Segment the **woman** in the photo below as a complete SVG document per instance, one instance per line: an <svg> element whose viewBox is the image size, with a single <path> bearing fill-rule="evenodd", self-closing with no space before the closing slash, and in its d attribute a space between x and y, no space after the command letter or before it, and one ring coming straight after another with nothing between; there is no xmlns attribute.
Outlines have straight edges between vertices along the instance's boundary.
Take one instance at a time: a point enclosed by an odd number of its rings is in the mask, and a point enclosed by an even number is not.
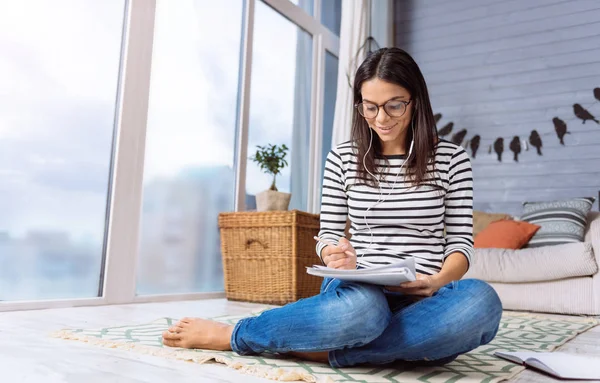
<svg viewBox="0 0 600 383"><path fill-rule="evenodd" d="M416 281L387 287L325 279L319 295L267 311L254 318L246 318L232 326L201 319L185 318L164 333L164 344L170 346L234 351L244 356L267 351L292 354L305 359L327 363L334 367L345 367L360 364L383 364L395 361L417 361L428 364L443 364L493 339L498 329L502 308L498 297L492 288L480 280L460 280L468 269L473 253L472 226L472 171L467 153L458 145L438 139L432 110L425 81L416 63L406 52L396 48L384 48L370 54L357 71L354 83L355 110L351 141L340 145L328 154L323 184L320 238L336 245L317 244L317 253L328 267L346 269L370 267L414 256L418 273ZM351 242L343 236L347 218L351 221Z"/></svg>

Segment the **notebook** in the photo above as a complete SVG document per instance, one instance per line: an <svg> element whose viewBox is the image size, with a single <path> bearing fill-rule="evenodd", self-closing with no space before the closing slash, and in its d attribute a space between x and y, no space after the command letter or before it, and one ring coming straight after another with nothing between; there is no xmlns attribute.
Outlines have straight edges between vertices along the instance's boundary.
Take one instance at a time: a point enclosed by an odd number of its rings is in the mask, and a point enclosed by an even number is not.
<svg viewBox="0 0 600 383"><path fill-rule="evenodd" d="M416 280L415 262L414 258L409 258L387 265L361 269L344 270L329 268L325 266L315 265L311 267L307 267L307 273L314 276L335 278L347 281L359 282L385 286L396 286L402 283Z"/></svg>
<svg viewBox="0 0 600 383"><path fill-rule="evenodd" d="M536 369L558 378L563 379L592 380L600 379L600 357L595 357L557 352L502 352L496 351L495 355L504 359Z"/></svg>

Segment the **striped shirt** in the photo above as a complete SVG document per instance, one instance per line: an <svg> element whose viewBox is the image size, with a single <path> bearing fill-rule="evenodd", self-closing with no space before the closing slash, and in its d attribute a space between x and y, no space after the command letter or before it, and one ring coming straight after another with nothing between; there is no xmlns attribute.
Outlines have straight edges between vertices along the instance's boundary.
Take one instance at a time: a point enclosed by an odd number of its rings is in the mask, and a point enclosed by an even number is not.
<svg viewBox="0 0 600 383"><path fill-rule="evenodd" d="M335 243L344 235L347 217L350 221L350 242L358 254L357 268L365 268L386 264L409 257L415 257L417 272L431 275L439 272L446 257L455 252L464 254L470 265L473 252L472 220L473 206L473 183L470 159L463 147L441 139L435 149L435 168L429 164L426 180L420 187L411 186L410 180L404 180L404 167L396 181L396 176L405 159L404 155L385 156L389 165L382 159L375 160L380 172L369 171L383 178L380 184L382 194L377 186L369 186L359 180L357 172L357 156L351 142L347 142L330 151L326 161L322 192L319 237ZM325 245L317 243L317 253L319 257Z"/></svg>

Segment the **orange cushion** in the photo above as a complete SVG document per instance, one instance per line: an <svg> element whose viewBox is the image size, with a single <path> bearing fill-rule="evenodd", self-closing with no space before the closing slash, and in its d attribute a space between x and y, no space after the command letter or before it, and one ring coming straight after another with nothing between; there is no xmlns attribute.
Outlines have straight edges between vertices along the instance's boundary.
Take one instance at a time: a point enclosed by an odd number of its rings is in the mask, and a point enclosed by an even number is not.
<svg viewBox="0 0 600 383"><path fill-rule="evenodd" d="M474 248L491 248L514 249L520 249L528 243L535 233L539 230L541 226L522 221L504 220L500 220L491 223L475 237Z"/></svg>
<svg viewBox="0 0 600 383"><path fill-rule="evenodd" d="M488 213L481 211L473 210L473 235L476 236L491 223L503 219L508 219L512 220L513 219L509 214L499 213Z"/></svg>

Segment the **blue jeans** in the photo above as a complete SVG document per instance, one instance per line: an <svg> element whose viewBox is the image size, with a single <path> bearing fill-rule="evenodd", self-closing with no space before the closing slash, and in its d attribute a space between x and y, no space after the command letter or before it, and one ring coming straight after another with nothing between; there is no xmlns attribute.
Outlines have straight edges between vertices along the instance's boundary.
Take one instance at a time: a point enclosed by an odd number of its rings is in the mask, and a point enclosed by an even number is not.
<svg viewBox="0 0 600 383"><path fill-rule="evenodd" d="M495 291L485 282L472 279L455 281L443 287L431 297L415 301L414 297L389 292L378 286L348 282L328 278L323 281L320 294L264 312L258 316L243 319L235 325L231 340L231 349L241 355L249 355L270 352L284 353L291 351L305 352L328 351L329 364L334 367L346 367L361 364L385 364L397 361L415 362L421 364L446 364L458 356L490 342L497 333L502 311L502 305Z"/></svg>

